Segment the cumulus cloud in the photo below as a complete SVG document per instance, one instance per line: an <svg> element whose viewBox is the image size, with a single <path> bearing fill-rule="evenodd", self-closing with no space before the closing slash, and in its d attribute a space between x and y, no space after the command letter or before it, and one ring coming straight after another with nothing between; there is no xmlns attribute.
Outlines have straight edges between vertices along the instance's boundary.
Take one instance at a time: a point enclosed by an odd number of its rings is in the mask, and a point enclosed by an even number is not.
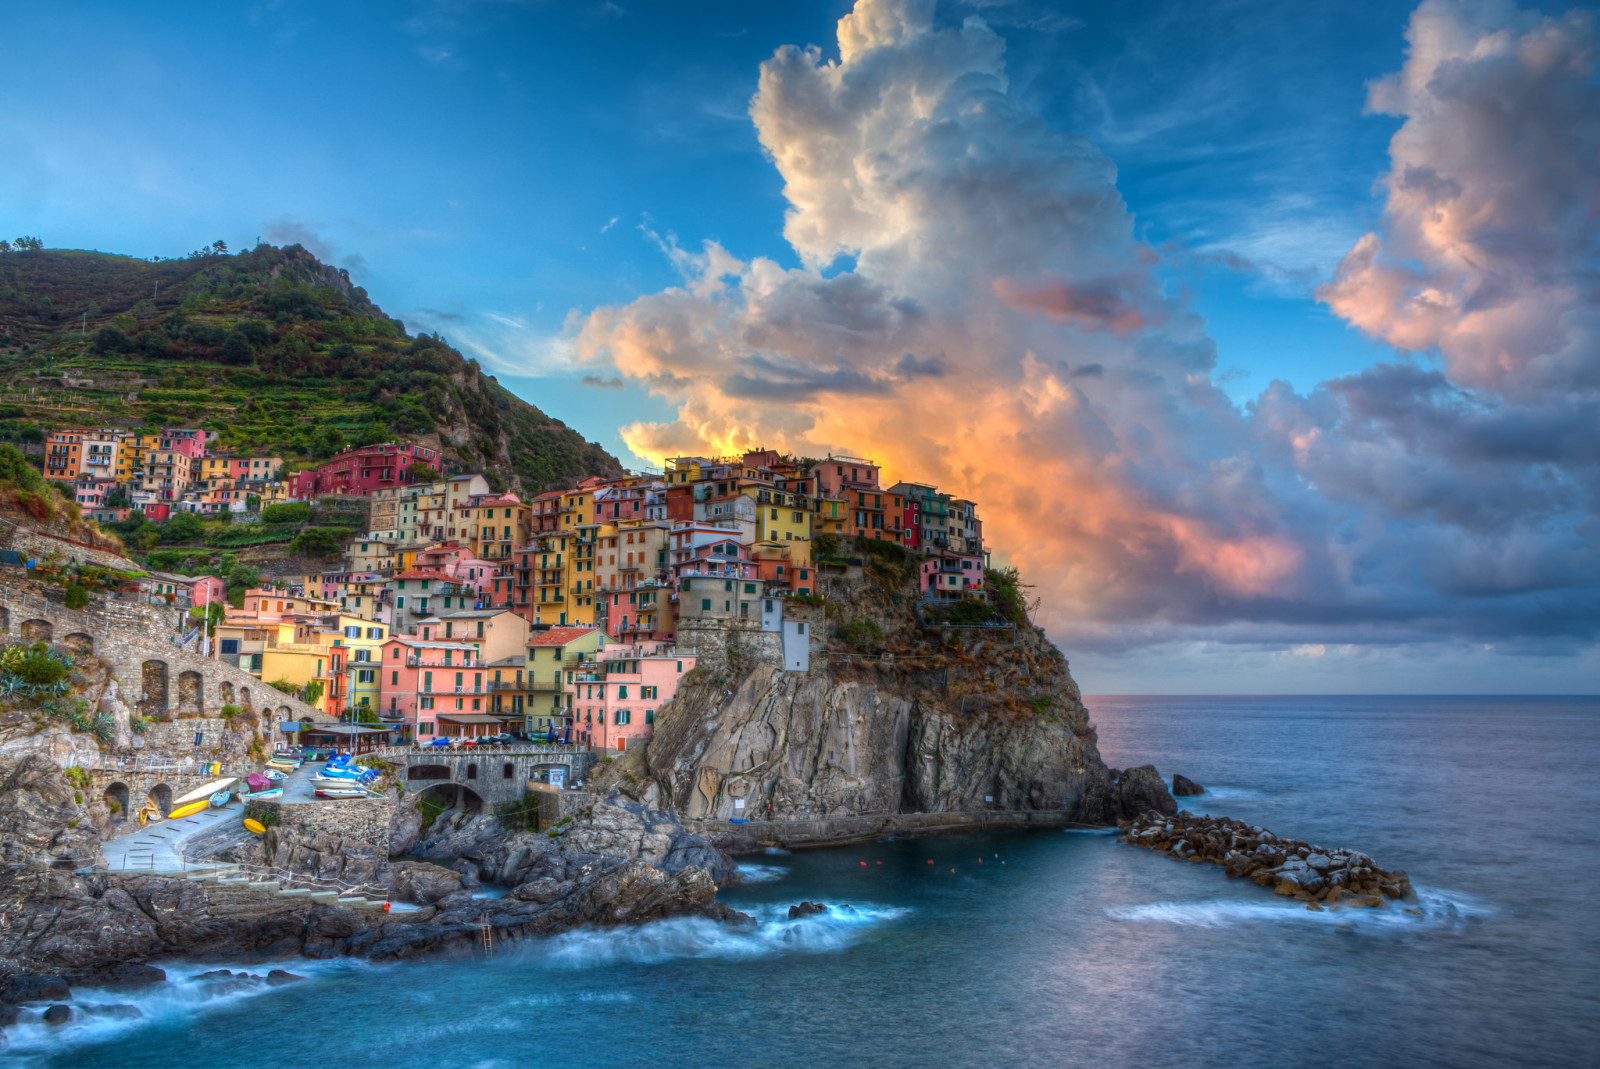
<svg viewBox="0 0 1600 1069"><path fill-rule="evenodd" d="M1552 19L1493 0L1426 0L1413 14L1407 33L1409 52L1402 70L1370 84L1368 109L1405 119L1391 141L1383 229L1362 238L1342 261L1334 280L1318 294L1334 311L1365 331L1404 350L1438 350L1455 381L1505 392L1600 384L1600 317L1595 313L1600 196L1596 193L1595 161L1600 159L1600 85L1595 81L1596 33L1593 14L1575 11Z"/></svg>
<svg viewBox="0 0 1600 1069"><path fill-rule="evenodd" d="M789 202L783 231L801 266L738 256L714 242L693 251L663 240L683 283L585 316L573 333L576 359L645 385L677 406L674 420L625 428L624 441L642 457L779 445L812 456L833 448L873 455L891 476L928 480L980 502L991 545L1035 581L1052 634L1074 645L1107 648L1205 634L1225 642L1383 642L1459 635L1594 634L1593 490L1597 482L1585 421L1597 414L1588 395L1546 393L1524 408L1476 391L1482 379L1396 363L1298 395L1279 382L1241 409L1217 387L1215 347L1198 315L1161 281L1161 253L1138 240L1111 161L1088 140L1053 129L1007 89L1003 41L977 16L951 27L935 22L933 0L862 0L838 24L838 57L787 46L763 64L749 112ZM1525 263L1548 216L1528 216L1492 244ZM1438 166L1412 183L1443 197L1472 179ZM1571 21L1537 24L1560 55L1577 54L1552 38L1583 29ZM1419 310L1436 336L1448 328L1443 314Z"/></svg>

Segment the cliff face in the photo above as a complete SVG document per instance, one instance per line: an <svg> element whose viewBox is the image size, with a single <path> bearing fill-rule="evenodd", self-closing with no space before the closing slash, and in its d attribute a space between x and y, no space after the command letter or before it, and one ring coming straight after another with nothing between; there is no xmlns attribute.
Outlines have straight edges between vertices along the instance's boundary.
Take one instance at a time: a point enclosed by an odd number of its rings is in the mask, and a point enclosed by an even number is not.
<svg viewBox="0 0 1600 1069"><path fill-rule="evenodd" d="M1170 813L1176 807L1152 768L1116 774L1101 761L1093 726L1065 660L1032 625L990 630L937 629L922 625L912 607L916 590L901 577L881 570L878 575L844 572L831 587L830 604L813 625L810 672L787 672L774 663L702 656L702 667L660 712L642 767L617 769L613 777L646 779L641 796L671 806L687 820L816 821L922 813L1051 814L1061 822L1108 824L1153 807ZM882 638L867 649L839 641L839 634L862 634L858 621L872 621ZM740 650L742 636L733 632L729 644Z"/></svg>

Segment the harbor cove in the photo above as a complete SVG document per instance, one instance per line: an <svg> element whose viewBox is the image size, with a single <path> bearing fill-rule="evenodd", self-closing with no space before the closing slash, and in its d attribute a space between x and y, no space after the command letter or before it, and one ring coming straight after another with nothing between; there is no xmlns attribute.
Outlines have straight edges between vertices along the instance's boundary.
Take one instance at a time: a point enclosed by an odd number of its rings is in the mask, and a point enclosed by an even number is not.
<svg viewBox="0 0 1600 1069"><path fill-rule="evenodd" d="M168 980L155 986L73 989L75 1005L136 1005L139 1018L84 1015L57 1030L40 1022L11 1027L10 1060L28 1066L245 1068L259 1063L259 1034L282 1065L338 1060L351 1066L708 1065L1052 1066L1075 1063L1276 1066L1309 1050L1337 1050L1346 1066L1554 1066L1582 1064L1597 1044L1597 926L1570 889L1593 885L1600 845L1586 822L1552 826L1541 811L1587 812L1597 799L1585 765L1600 737L1594 701L1542 699L1296 698L1090 699L1108 757L1122 758L1126 742L1152 735L1206 787L1185 809L1222 813L1331 844L1356 843L1382 861L1403 862L1418 887L1418 911L1316 912L1209 866L1186 864L1117 842L1113 832L1025 831L956 834L738 857L740 881L719 896L751 919L734 924L684 917L622 929L588 928L461 957L406 962L217 960L164 962ZM286 985L218 976L218 969L263 977L275 967L306 978ZM790 921L789 908L810 900L827 910ZM1501 739L1493 754L1474 742Z"/></svg>

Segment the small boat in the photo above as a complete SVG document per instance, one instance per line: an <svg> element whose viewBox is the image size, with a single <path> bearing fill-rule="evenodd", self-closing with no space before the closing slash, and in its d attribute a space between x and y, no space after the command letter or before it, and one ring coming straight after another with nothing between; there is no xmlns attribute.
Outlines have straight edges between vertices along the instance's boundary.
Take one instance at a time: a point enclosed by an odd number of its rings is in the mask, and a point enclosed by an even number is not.
<svg viewBox="0 0 1600 1069"><path fill-rule="evenodd" d="M262 774L270 781L281 781L287 779L287 773L281 770L269 766Z"/></svg>
<svg viewBox="0 0 1600 1069"><path fill-rule="evenodd" d="M237 777L227 777L212 781L188 792L172 800L173 813L179 808L196 801L206 802L211 795L230 787L236 782Z"/></svg>
<svg viewBox="0 0 1600 1069"><path fill-rule="evenodd" d="M244 793L240 794L241 801L247 802L270 799L280 797L283 793L283 788L277 787L253 793Z"/></svg>
<svg viewBox="0 0 1600 1069"><path fill-rule="evenodd" d="M374 796L371 792L358 788L329 787L316 789L314 793L316 797L333 799L340 798L344 799L353 798L369 798Z"/></svg>
<svg viewBox="0 0 1600 1069"><path fill-rule="evenodd" d="M209 799L204 798L173 808L167 815L167 820L176 820L205 810L210 804Z"/></svg>
<svg viewBox="0 0 1600 1069"><path fill-rule="evenodd" d="M300 762L279 761L274 759L267 762L265 767L287 773L297 770L300 766Z"/></svg>
<svg viewBox="0 0 1600 1069"><path fill-rule="evenodd" d="M258 835L265 832L267 826L252 818L245 818L242 825L249 831Z"/></svg>
<svg viewBox="0 0 1600 1069"><path fill-rule="evenodd" d="M209 801L210 806L219 808L227 805L232 800L232 793L226 790L222 790L214 793L210 796Z"/></svg>

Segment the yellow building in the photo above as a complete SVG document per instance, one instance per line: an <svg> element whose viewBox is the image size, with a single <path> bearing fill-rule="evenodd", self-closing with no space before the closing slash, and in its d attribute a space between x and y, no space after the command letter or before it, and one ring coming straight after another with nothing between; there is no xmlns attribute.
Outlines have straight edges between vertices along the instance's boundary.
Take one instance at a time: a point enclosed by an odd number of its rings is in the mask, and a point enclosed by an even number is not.
<svg viewBox="0 0 1600 1069"><path fill-rule="evenodd" d="M565 623L574 626L593 626L596 620L595 607L598 549L598 539L601 529L600 525L588 524L573 528L563 575L568 603Z"/></svg>
<svg viewBox="0 0 1600 1069"><path fill-rule="evenodd" d="M567 530L592 524L594 520L594 492L591 487L565 491L562 498L561 529Z"/></svg>
<svg viewBox="0 0 1600 1069"><path fill-rule="evenodd" d="M389 636L389 627L356 613L341 612L336 618L336 629L340 633L334 644L347 647L350 651L345 660L347 677L346 704L353 709L365 709L374 719L380 706L381 686L381 645Z"/></svg>
<svg viewBox="0 0 1600 1069"><path fill-rule="evenodd" d="M559 731L570 724L570 700L567 696L566 674L569 662L590 659L604 646L604 633L591 626L555 627L530 637L527 649L527 671L525 687L529 695L526 713L530 732L544 732L553 728Z"/></svg>
<svg viewBox="0 0 1600 1069"><path fill-rule="evenodd" d="M137 434L129 433L119 437L120 448L118 453L116 470L118 481L126 481L143 475L147 451L159 447L161 440L161 434Z"/></svg>
<svg viewBox="0 0 1600 1069"><path fill-rule="evenodd" d="M262 651L261 679L268 684L289 683L306 693L306 688L315 687L314 700L307 702L336 719L344 712L349 692L345 672L349 651L336 643L343 636L336 629L310 625L302 621L285 620L278 623L278 637Z"/></svg>

